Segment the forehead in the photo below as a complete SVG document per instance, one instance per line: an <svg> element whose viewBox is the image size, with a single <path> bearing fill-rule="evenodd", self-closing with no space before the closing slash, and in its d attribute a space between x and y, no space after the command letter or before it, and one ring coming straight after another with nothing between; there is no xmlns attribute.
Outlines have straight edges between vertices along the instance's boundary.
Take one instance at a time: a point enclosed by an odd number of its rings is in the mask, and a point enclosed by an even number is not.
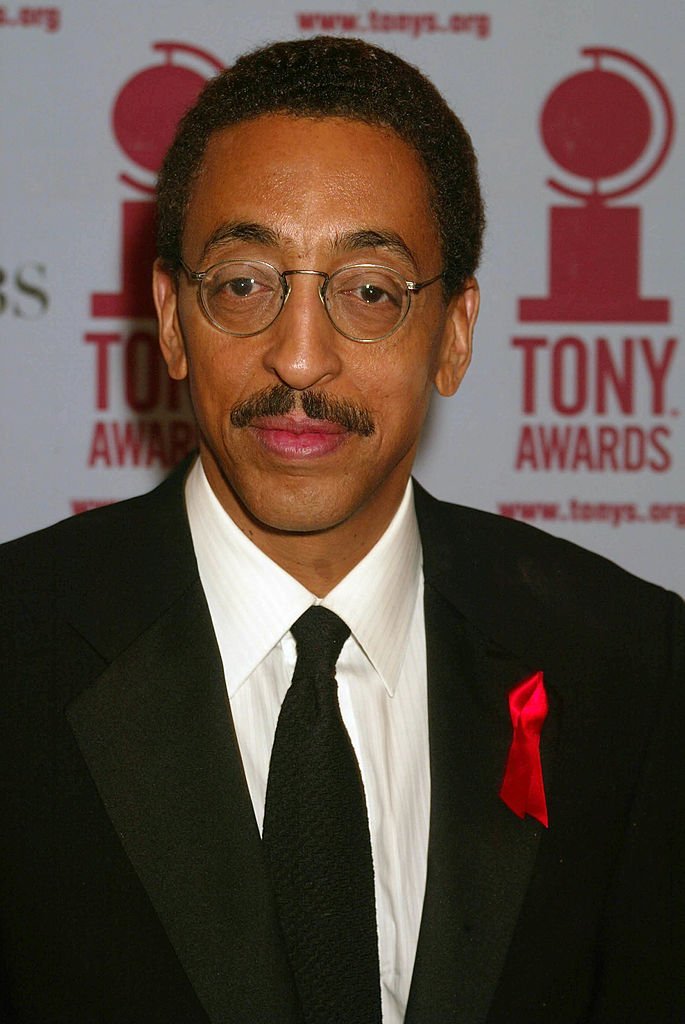
<svg viewBox="0 0 685 1024"><path fill-rule="evenodd" d="M279 114L259 117L219 131L211 137L187 209L184 231L184 257L195 262L205 254L213 236L220 237L223 224L254 224L266 226L289 255L303 259L335 249L340 239L365 232L398 236L424 271L439 263L439 233L430 202L429 181L419 155L392 130L342 118L308 118Z"/></svg>

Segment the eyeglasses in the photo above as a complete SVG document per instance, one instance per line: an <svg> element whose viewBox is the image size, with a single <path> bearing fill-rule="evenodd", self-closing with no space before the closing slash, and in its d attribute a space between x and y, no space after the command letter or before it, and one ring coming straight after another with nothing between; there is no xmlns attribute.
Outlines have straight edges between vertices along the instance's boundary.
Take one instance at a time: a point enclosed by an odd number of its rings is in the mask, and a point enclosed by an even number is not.
<svg viewBox="0 0 685 1024"><path fill-rule="evenodd" d="M254 336L264 331L277 319L290 294L291 286L288 278L295 275L317 276L324 279L318 286L319 297L334 328L348 339L360 342L375 342L386 338L399 328L409 312L412 296L443 277L444 271L428 280L419 283L408 281L398 272L388 267L366 264L343 267L332 274L311 270L288 270L281 272L265 261L226 260L200 272L191 270L181 259L181 265L191 280L199 284L201 306L209 321L222 332L238 337Z"/></svg>

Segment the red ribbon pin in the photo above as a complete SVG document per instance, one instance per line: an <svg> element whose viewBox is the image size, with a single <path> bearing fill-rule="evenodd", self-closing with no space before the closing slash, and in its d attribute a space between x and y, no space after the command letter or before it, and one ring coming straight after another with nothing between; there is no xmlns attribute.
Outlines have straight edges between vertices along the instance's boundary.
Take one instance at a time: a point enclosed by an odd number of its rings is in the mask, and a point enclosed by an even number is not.
<svg viewBox="0 0 685 1024"><path fill-rule="evenodd" d="M548 817L540 756L540 734L548 712L548 701L543 682L543 673L539 670L514 688L509 695L509 706L513 729L513 737L508 756L504 778L499 795L511 810L522 819L527 813L548 827Z"/></svg>

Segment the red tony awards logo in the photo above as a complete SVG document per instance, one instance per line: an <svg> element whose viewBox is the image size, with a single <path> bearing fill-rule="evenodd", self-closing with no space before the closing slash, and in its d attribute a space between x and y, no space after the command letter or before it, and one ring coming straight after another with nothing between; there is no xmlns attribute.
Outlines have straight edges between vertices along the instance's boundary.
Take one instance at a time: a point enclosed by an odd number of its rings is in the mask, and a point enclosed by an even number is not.
<svg viewBox="0 0 685 1024"><path fill-rule="evenodd" d="M120 280L117 290L93 292L89 310L99 329L87 331L83 340L93 348L95 374L94 403L99 415L124 403L131 417L121 421L101 418L95 422L87 460L90 467L140 466L170 468L195 445L195 432L183 389L169 380L159 354L155 327L148 322L155 316L151 293L151 269L155 256L155 219L154 180L181 116L192 105L208 78L223 68L220 62L207 52L182 42L154 42L152 49L161 59L133 75L121 88L114 100L111 117L112 131L127 164L118 177L129 193L120 206ZM99 501L74 502L75 512ZM102 321L135 321L127 324L114 323L101 330Z"/></svg>
<svg viewBox="0 0 685 1024"><path fill-rule="evenodd" d="M672 425L680 410L670 402L669 383L678 348L678 339L664 332L645 330L644 325L668 324L672 318L670 298L641 294L641 209L625 199L649 182L664 164L674 139L675 119L672 102L662 81L643 61L620 50L591 46L580 51L591 65L559 82L546 97L540 116L541 142L562 173L546 183L567 201L551 206L549 221L549 275L547 296L519 298L518 321L533 324L566 324L556 332L537 331L510 338L520 362L520 410L524 420L518 436L513 467L522 471L668 472L673 466ZM598 325L595 331L579 332L577 324Z"/></svg>
<svg viewBox="0 0 685 1024"><path fill-rule="evenodd" d="M667 91L655 73L637 58L615 49L588 47L580 52L592 61L592 67L564 79L549 95L541 113L540 130L545 147L558 166L577 179L572 184L550 179L547 185L576 203L551 207L550 216L549 297L522 298L519 303L519 320L526 322L627 322L664 323L671 318L668 299L639 297L640 215L639 207L610 205L645 184L662 166L673 140L674 113ZM636 74L637 80L602 65L603 57ZM655 101L656 111L651 110L649 100Z"/></svg>
<svg viewBox="0 0 685 1024"><path fill-rule="evenodd" d="M137 174L124 172L119 175L121 181L139 193L154 195L154 177L171 142L180 117L194 102L207 78L193 68L174 61L174 54L191 55L205 62L211 75L222 69L221 65L210 55L194 47L176 42L157 42L151 47L164 55L164 62L153 65L137 73L124 84L115 100L112 115L112 127L114 135L124 153L136 166ZM155 206L153 201L127 200L122 203L121 291L114 294L92 294L91 310L93 317L153 317L154 313L149 284L151 266L155 256L154 216Z"/></svg>

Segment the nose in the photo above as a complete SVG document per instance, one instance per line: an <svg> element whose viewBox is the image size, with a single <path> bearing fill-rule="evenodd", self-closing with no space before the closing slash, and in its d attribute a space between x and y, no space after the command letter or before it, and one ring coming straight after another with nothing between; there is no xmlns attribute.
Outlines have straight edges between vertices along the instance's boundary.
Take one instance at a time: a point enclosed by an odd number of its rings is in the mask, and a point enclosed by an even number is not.
<svg viewBox="0 0 685 1024"><path fill-rule="evenodd" d="M271 341L264 353L264 365L267 370L278 377L281 382L296 390L305 390L315 386L327 384L338 376L342 368L339 343L343 340L330 321L320 297L320 287L323 283L323 275L295 273L288 276L290 292L280 315L265 335Z"/></svg>

